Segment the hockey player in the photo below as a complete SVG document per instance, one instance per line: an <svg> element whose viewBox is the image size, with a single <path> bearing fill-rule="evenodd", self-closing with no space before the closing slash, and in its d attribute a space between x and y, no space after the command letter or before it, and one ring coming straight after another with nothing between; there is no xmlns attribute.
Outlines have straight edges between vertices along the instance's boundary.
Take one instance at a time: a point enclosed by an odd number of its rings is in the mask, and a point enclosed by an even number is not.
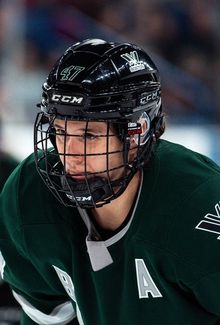
<svg viewBox="0 0 220 325"><path fill-rule="evenodd" d="M210 159L176 144L160 139L164 131L165 125L161 102L161 85L158 70L148 55L138 46L126 43L120 44L94 39L78 43L68 48L54 66L43 86L42 100L34 128L35 154L25 159L8 180L1 197L0 245L2 265L1 270L4 280L10 285L14 295L23 308L22 324L132 325L137 324L167 325L200 324L208 325L220 323L220 264L219 259L220 239L220 168Z"/></svg>

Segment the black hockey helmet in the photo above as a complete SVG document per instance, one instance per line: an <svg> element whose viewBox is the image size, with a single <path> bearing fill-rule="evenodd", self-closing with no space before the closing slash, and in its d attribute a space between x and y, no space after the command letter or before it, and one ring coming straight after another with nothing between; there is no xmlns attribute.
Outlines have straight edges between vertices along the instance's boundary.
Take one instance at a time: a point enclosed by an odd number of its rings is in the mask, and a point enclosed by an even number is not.
<svg viewBox="0 0 220 325"><path fill-rule="evenodd" d="M79 206L83 208L100 207L121 195L138 169L142 168L149 158L153 141L163 133L164 127L161 100L161 85L158 71L155 65L145 51L135 45L127 43L113 43L98 39L90 39L75 44L67 49L54 66L43 86L42 101L40 105L41 110L36 119L34 136L36 164L39 172L47 186L60 201L67 206ZM84 166L83 179L79 179L67 171L65 161L70 154L65 151L61 154L57 149L56 140L57 132L53 122L57 119L64 121L66 128L69 121L85 121L85 134L93 121L105 122L107 126L106 133L101 136L106 138L106 152L90 155L97 159L104 155L106 162L106 170L89 173L86 168L87 148L88 144L85 139L83 153L77 154L84 157ZM108 147L110 130L112 126L123 144L121 152L123 159L123 173L116 179L111 179L111 170L108 165L113 153L109 151ZM136 156L131 160L129 156L131 138L135 140L136 146ZM72 157L77 156L73 147ZM122 165L113 168L122 170ZM67 137L66 129L62 137Z"/></svg>

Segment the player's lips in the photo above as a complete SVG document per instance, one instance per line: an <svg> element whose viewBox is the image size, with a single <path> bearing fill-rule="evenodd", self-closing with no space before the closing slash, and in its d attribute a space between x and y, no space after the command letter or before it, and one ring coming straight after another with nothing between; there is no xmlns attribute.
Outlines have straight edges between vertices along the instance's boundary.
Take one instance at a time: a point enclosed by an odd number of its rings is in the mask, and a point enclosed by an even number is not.
<svg viewBox="0 0 220 325"><path fill-rule="evenodd" d="M83 180L87 177L83 176L77 176L71 175L72 178L76 180Z"/></svg>
<svg viewBox="0 0 220 325"><path fill-rule="evenodd" d="M68 171L68 175L72 177L73 179L80 180L84 180L85 178L89 178L88 171L87 173L83 172L73 171L75 172L71 171Z"/></svg>

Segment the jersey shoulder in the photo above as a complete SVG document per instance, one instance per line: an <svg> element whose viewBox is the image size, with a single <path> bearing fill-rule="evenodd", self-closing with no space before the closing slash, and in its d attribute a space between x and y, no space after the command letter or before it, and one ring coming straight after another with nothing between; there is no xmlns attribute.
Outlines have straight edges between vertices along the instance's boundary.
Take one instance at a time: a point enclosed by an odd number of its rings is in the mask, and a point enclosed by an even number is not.
<svg viewBox="0 0 220 325"><path fill-rule="evenodd" d="M5 153L0 151L0 171L1 169L0 178L0 190L3 188L4 184L12 171L13 171L18 164L19 162L13 157L8 154Z"/></svg>
<svg viewBox="0 0 220 325"><path fill-rule="evenodd" d="M152 204L158 208L158 212L162 213L171 211L178 207L180 203L194 195L195 192L199 193L200 199L204 198L205 192L202 188L207 189L212 192L219 192L220 168L217 164L207 157L184 147L164 140L160 140L157 145L153 154L150 168L147 169L144 174L144 182L143 191L145 196L149 196L149 191L152 193L150 193ZM212 201L213 196L209 196L209 200ZM150 180L151 188L149 188L149 181ZM161 204L157 204L159 200Z"/></svg>
<svg viewBox="0 0 220 325"><path fill-rule="evenodd" d="M140 224L139 233L144 238L148 238L149 242L161 249L166 249L174 255L187 260L198 265L204 266L203 256L207 256L207 264L219 250L220 240L216 239L220 236L220 167L207 157L198 153L192 151L180 145L163 140L161 140L158 145L152 158L151 168L145 172L142 192L139 207L137 213L143 216ZM210 255L210 246L213 250L213 256ZM204 251L201 255L201 247ZM153 178L151 174L153 171Z"/></svg>
<svg viewBox="0 0 220 325"><path fill-rule="evenodd" d="M35 164L34 154L32 154L20 163L9 177L5 185L1 194L0 204L2 212L0 222L8 227L12 232L16 227L19 228L25 225L30 225L52 223L58 223L65 222L65 218L70 214L74 214L74 211L61 205L46 186L37 171Z"/></svg>
<svg viewBox="0 0 220 325"><path fill-rule="evenodd" d="M204 155L189 149L179 144L174 143L164 140L159 140L157 144L155 149L155 153L156 157L160 160L160 169L166 169L171 170L183 173L186 172L192 175L194 174L198 176L199 173L204 176L203 173L204 169L209 175L214 174L220 174L220 167L211 159Z"/></svg>
<svg viewBox="0 0 220 325"><path fill-rule="evenodd" d="M155 153L155 159L157 171L157 189L160 193L160 196L164 196L165 200L168 201L170 206L173 207L181 202L185 199L190 199L194 192L199 192L201 199L205 194L203 190L199 189L204 187L212 192L214 191L219 192L220 168L216 163L209 158L199 153L195 152L180 145L163 140L158 143Z"/></svg>

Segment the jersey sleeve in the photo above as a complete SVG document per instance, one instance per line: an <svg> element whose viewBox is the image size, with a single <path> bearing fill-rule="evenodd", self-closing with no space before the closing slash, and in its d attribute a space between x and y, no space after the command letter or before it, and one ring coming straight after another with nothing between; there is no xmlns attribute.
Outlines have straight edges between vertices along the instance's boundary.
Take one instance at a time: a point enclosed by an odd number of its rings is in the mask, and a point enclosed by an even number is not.
<svg viewBox="0 0 220 325"><path fill-rule="evenodd" d="M20 213L17 202L20 169L18 167L9 178L0 197L0 269L2 278L10 285L13 295L22 307L24 313L22 320L22 325L35 324L70 324L74 319L74 324L77 324L74 302L69 300L62 290L53 287L50 283L31 261L25 247L25 243L23 237L23 233L19 223L19 215ZM51 269L51 275L53 278L53 271L55 276L55 272Z"/></svg>
<svg viewBox="0 0 220 325"><path fill-rule="evenodd" d="M199 190L195 195L194 206L195 204L197 213L196 212L197 219L194 230L196 235L195 239L197 239L198 247L197 253L200 257L199 260L199 264L204 273L192 286L193 291L198 301L205 309L214 314L219 316L220 320L220 261L219 257L220 245L220 177L214 177L201 187L201 195Z"/></svg>
<svg viewBox="0 0 220 325"><path fill-rule="evenodd" d="M183 201L179 204L179 208L175 212L175 224L172 228L172 237L170 235L169 248L175 255L179 262L177 269L177 280L182 282L193 295L197 301L204 309L220 318L220 261L219 257L220 247L220 176L217 174L207 180L198 187Z"/></svg>

